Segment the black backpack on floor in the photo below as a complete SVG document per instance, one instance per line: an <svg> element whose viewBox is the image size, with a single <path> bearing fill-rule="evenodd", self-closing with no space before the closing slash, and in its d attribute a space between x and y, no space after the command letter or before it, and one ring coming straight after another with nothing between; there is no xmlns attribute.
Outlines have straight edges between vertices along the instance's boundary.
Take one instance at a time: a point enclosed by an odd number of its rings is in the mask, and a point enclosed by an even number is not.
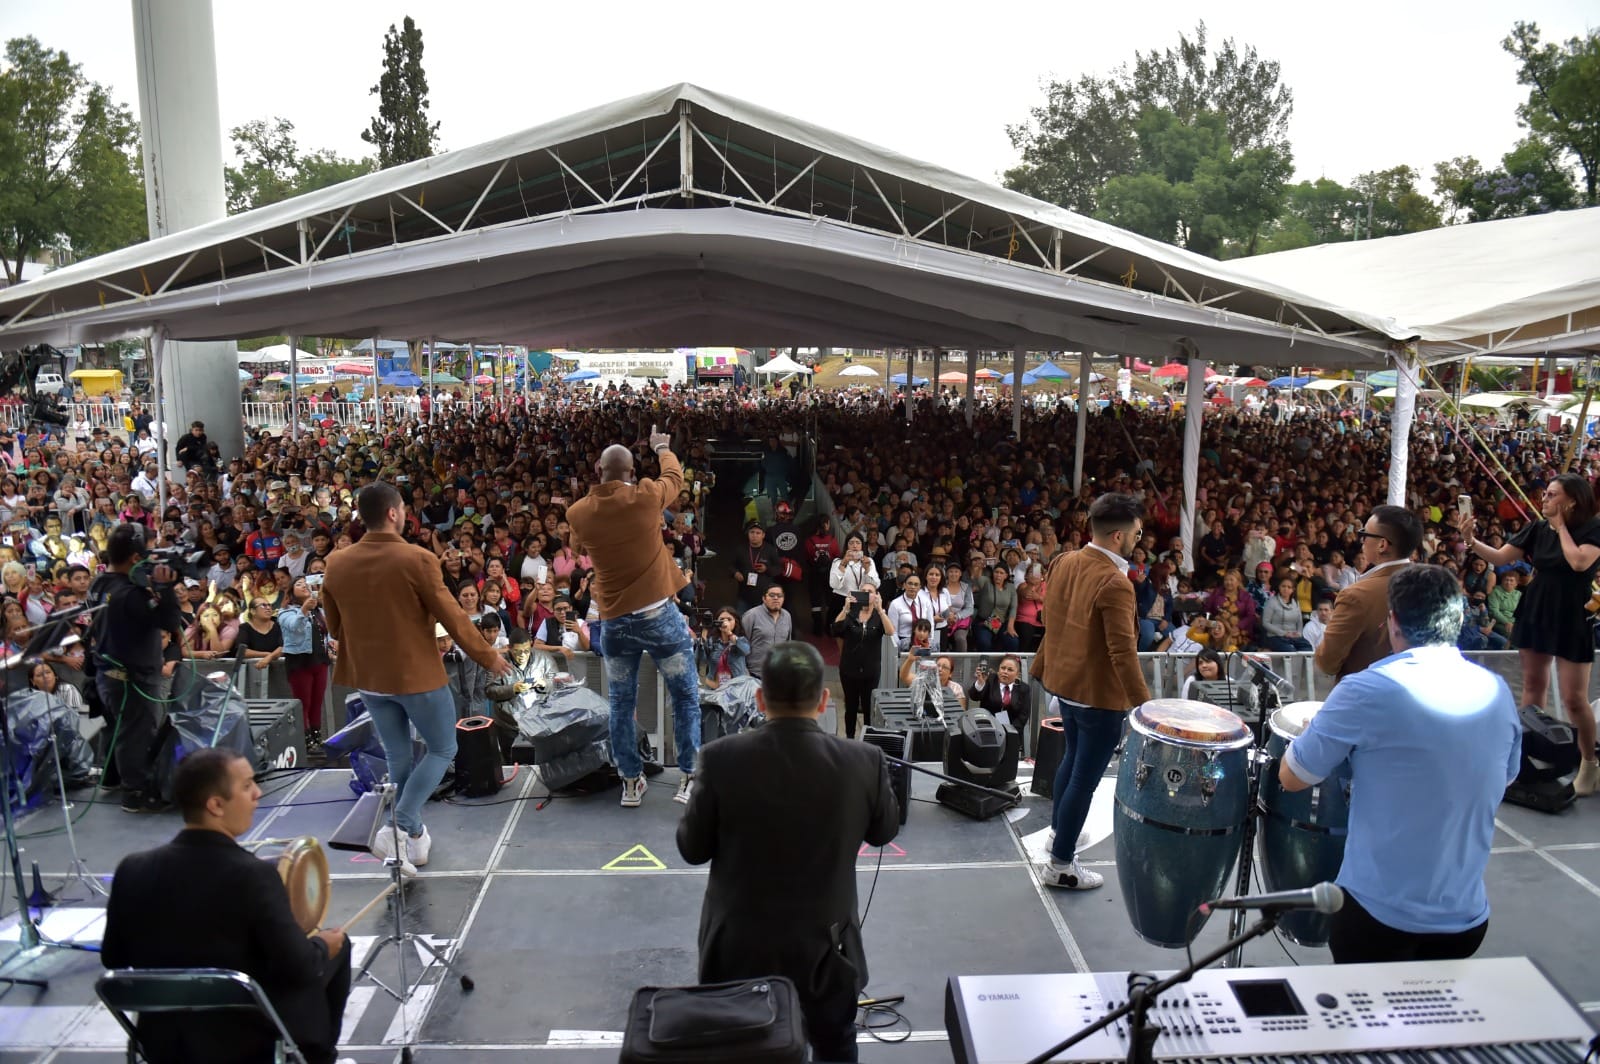
<svg viewBox="0 0 1600 1064"><path fill-rule="evenodd" d="M1514 804L1548 813L1558 812L1572 803L1576 796L1571 782L1565 779L1578 769L1581 758L1574 732L1570 727L1533 706L1519 707L1522 732L1521 762L1517 779L1506 789L1505 800Z"/></svg>

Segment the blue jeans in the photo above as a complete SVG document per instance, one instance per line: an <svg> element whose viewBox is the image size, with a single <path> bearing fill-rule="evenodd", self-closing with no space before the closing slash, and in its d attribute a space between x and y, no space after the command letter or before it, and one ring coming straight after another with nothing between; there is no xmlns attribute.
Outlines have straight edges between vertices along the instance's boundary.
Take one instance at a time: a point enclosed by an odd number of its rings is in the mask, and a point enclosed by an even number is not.
<svg viewBox="0 0 1600 1064"><path fill-rule="evenodd" d="M1310 652L1313 648L1310 643L1302 636L1270 636L1265 638L1264 644L1269 651L1279 653Z"/></svg>
<svg viewBox="0 0 1600 1064"><path fill-rule="evenodd" d="M1158 629L1158 623L1155 619L1143 618L1138 621L1139 628L1138 651L1143 652L1154 650L1157 645L1168 634Z"/></svg>
<svg viewBox="0 0 1600 1064"><path fill-rule="evenodd" d="M430 691L405 695L391 695L360 691L363 701L378 733L388 762L390 779L398 791L392 818L409 835L420 835L424 828L422 817L423 806L442 780L456 753L456 715L453 695L447 685ZM414 762L410 731L413 726L426 745L426 753Z"/></svg>
<svg viewBox="0 0 1600 1064"><path fill-rule="evenodd" d="M625 615L605 621L605 652L603 660L610 704L610 745L615 768L625 778L636 778L644 771L639 754L635 712L638 689L638 668L642 654L649 653L672 699L675 744L679 768L685 773L692 773L700 738L699 689L690 630L683 614L671 603L650 610Z"/></svg>
<svg viewBox="0 0 1600 1064"><path fill-rule="evenodd" d="M1060 707L1065 744L1062 758L1054 779L1052 821L1056 836L1050 857L1063 864L1074 860L1076 842L1086 820L1093 796L1119 740L1126 713L1116 711L1067 705L1062 703Z"/></svg>
<svg viewBox="0 0 1600 1064"><path fill-rule="evenodd" d="M1013 653L1019 650L1020 642L1017 636L1008 635L1003 628L997 632L992 630L985 624L975 624L972 630L975 649L980 652L988 652L994 650Z"/></svg>

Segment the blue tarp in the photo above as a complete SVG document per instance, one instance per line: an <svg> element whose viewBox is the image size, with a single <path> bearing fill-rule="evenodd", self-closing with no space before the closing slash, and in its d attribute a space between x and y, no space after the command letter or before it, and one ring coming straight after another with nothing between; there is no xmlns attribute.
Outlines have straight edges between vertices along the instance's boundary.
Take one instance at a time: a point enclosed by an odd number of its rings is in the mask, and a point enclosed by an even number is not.
<svg viewBox="0 0 1600 1064"><path fill-rule="evenodd" d="M890 382L893 384L905 385L906 381L906 374L902 373L894 375L890 378ZM912 377L913 386L922 386L929 383L928 378Z"/></svg>
<svg viewBox="0 0 1600 1064"><path fill-rule="evenodd" d="M1031 385L1037 383L1040 379L1033 371L1023 373L1022 382L1024 386ZM998 383L1003 386L1011 386L1013 382L1013 374L1007 373L1000 378Z"/></svg>
<svg viewBox="0 0 1600 1064"><path fill-rule="evenodd" d="M406 388L415 388L421 386L423 382L417 375L408 371L399 371L380 377L380 384L388 386Z"/></svg>
<svg viewBox="0 0 1600 1064"><path fill-rule="evenodd" d="M592 369L580 369L564 376L562 380L569 381L581 381L594 379L602 376L599 372Z"/></svg>
<svg viewBox="0 0 1600 1064"><path fill-rule="evenodd" d="M1048 379L1058 379L1070 377L1070 373L1046 359L1046 361L1039 366L1025 373L1025 382L1028 375L1041 380Z"/></svg>
<svg viewBox="0 0 1600 1064"><path fill-rule="evenodd" d="M1397 387L1398 381L1398 375L1396 370L1386 370L1369 374L1366 379L1368 384L1373 388Z"/></svg>
<svg viewBox="0 0 1600 1064"><path fill-rule="evenodd" d="M1312 379L1308 376L1300 377L1296 377L1283 376L1274 379L1268 382L1268 386L1274 388L1298 388L1303 387Z"/></svg>

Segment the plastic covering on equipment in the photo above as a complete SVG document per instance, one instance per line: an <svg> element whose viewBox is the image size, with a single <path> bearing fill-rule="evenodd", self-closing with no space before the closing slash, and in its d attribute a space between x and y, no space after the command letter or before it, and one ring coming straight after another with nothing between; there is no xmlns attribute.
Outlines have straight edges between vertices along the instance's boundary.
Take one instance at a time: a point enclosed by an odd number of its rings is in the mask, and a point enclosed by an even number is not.
<svg viewBox="0 0 1600 1064"><path fill-rule="evenodd" d="M701 690L702 725L702 743L763 725L766 721L757 704L757 694L761 689L760 681L753 677L746 676L727 679L714 690Z"/></svg>
<svg viewBox="0 0 1600 1064"><path fill-rule="evenodd" d="M10 757L12 770L9 781L12 791L6 798L14 810L21 811L47 801L59 788L55 754L52 750L51 735L55 737L60 759L60 770L69 782L84 779L93 767L93 752L78 731L78 714L47 693L39 690L26 689L9 696L7 707L11 735Z"/></svg>
<svg viewBox="0 0 1600 1064"><path fill-rule="evenodd" d="M188 753L201 748L227 749L253 761L255 756L246 701L226 673L216 672L180 691L168 714L159 755L154 766L154 783L164 798L171 801L176 767Z"/></svg>
<svg viewBox="0 0 1600 1064"><path fill-rule="evenodd" d="M543 696L512 702L512 711L521 733L532 743L535 763L545 784L552 789L566 788L611 765L609 730L610 709L606 699L581 684L553 682Z"/></svg>
<svg viewBox="0 0 1600 1064"><path fill-rule="evenodd" d="M946 692L940 680L937 663L930 657L919 660L914 670L910 686L910 702L914 716L935 718L941 721L945 719Z"/></svg>
<svg viewBox="0 0 1600 1064"><path fill-rule="evenodd" d="M379 735L359 695L349 695L345 703L347 724L324 741L323 748L330 760L342 756L347 758L353 774L347 785L358 796L376 789L388 773L387 757ZM420 758L425 750L425 745L413 736L413 749L414 759Z"/></svg>

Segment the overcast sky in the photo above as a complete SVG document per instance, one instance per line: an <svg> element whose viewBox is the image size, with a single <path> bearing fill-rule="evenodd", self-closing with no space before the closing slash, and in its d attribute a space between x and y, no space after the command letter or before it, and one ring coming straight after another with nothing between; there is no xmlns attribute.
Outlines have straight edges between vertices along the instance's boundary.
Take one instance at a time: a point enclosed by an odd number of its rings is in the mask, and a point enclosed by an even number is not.
<svg viewBox="0 0 1600 1064"><path fill-rule="evenodd" d="M1298 177L1349 180L1360 172L1408 163L1430 178L1433 163L1467 153L1493 164L1520 136L1513 109L1526 95L1499 43L1516 19L1537 20L1549 40L1580 34L1600 19L1595 0L1459 1L1451 4L1358 0L1328 5L1228 2L1209 12L1189 3L995 2L847 3L692 5L611 0L576 5L468 0L381 3L374 0L225 0L214 5L221 115L225 129L254 118L281 116L295 123L301 147L367 154L359 135L374 112L384 29L410 13L424 30L425 64L444 149L461 147L613 99L686 80L992 181L1015 160L1004 126L1021 121L1041 98L1040 80L1110 70L1139 50L1168 46L1203 17L1215 43L1229 36L1278 61L1296 99L1291 134ZM130 0L0 0L0 36L32 35L69 55L134 110L138 109Z"/></svg>

